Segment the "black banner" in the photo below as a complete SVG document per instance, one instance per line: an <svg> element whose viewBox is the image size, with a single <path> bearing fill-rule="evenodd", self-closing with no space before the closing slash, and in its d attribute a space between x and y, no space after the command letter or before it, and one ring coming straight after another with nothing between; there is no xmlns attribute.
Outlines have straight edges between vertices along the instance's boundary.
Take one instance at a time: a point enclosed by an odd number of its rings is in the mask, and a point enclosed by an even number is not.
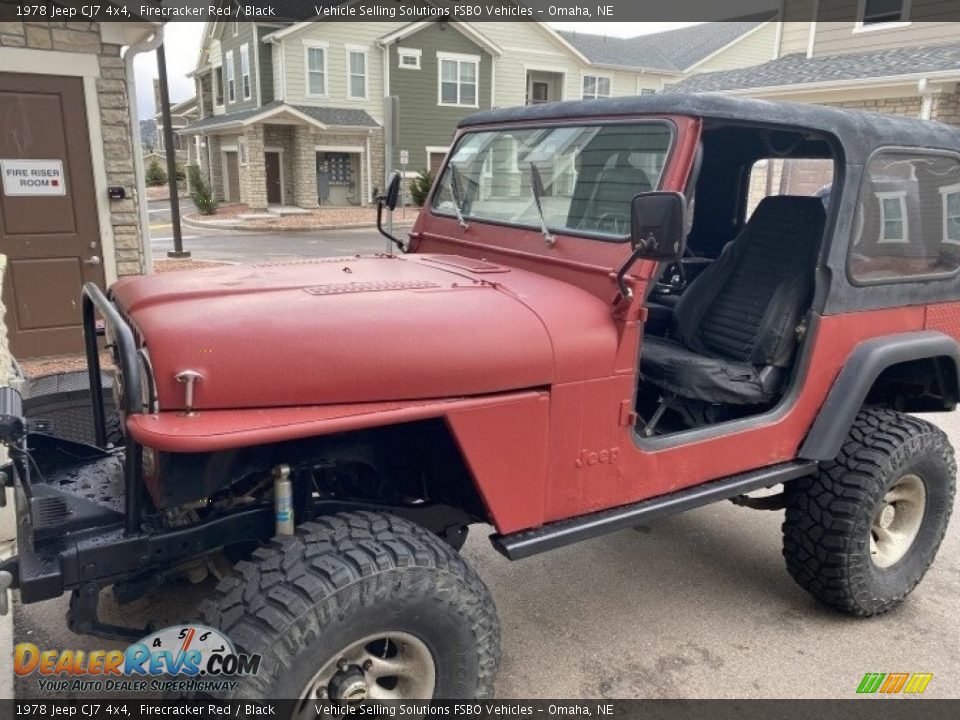
<svg viewBox="0 0 960 720"><path fill-rule="evenodd" d="M94 699L32 702L0 700L0 718L82 718L90 720L115 720L126 718L194 718L201 720L236 718L288 719L293 718L414 718L421 720L436 718L520 720L539 717L550 718L584 717L606 720L808 720L811 716L821 720L952 720L960 715L960 700L898 700L894 699L822 700L691 700L505 700L390 702L385 701L345 704L320 701L114 700L99 697Z"/></svg>
<svg viewBox="0 0 960 720"><path fill-rule="evenodd" d="M736 20L849 21L858 19L859 5L855 0L820 0L816 2L785 2L781 0L623 0L523 0L316 0L0 0L0 20L124 22L141 21L170 22L193 22L213 20L293 21L393 21L405 23L433 19L448 19L452 21L632 22L641 21L731 21ZM909 13L919 21L960 21L960 3L943 0L912 0Z"/></svg>

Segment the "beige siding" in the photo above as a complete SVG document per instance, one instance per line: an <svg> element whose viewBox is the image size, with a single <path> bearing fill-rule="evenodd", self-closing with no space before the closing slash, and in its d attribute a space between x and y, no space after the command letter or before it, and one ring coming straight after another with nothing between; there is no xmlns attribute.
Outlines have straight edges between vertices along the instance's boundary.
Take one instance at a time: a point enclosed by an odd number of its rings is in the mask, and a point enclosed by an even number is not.
<svg viewBox="0 0 960 720"><path fill-rule="evenodd" d="M742 38L737 42L708 59L693 69L695 73L727 70L761 64L773 60L777 29L777 24L773 22L768 22L752 33Z"/></svg>
<svg viewBox="0 0 960 720"><path fill-rule="evenodd" d="M510 33L503 33L503 23L491 22L477 22L472 25L480 32L499 43L504 52L503 56L495 60L495 78L494 105L504 107L524 104L526 96L527 70L565 73L563 100L580 99L582 94L582 78L584 74L606 76L611 78L611 94L617 96L636 95L640 88L661 89L664 83L662 75L594 67L582 62L570 51L534 23L516 23L511 25Z"/></svg>
<svg viewBox="0 0 960 720"><path fill-rule="evenodd" d="M944 22L914 22L906 26L856 31L855 23L851 21L818 22L816 33L814 51L814 56L836 55L951 42L960 42L960 28L956 23Z"/></svg>
<svg viewBox="0 0 960 720"><path fill-rule="evenodd" d="M789 21L784 21L783 26L782 37L780 49L780 57L795 54L806 54L808 46L811 22Z"/></svg>
<svg viewBox="0 0 960 720"><path fill-rule="evenodd" d="M285 58L285 102L296 105L322 105L328 107L356 108L366 110L377 122L383 123L384 94L383 81L383 50L376 44L379 38L396 30L396 24L385 22L358 22L348 24L342 23L313 23L302 30L283 38L283 54ZM327 44L326 76L327 84L327 97L309 97L306 92L306 55L304 41L315 41ZM350 100L347 95L347 45L364 47L367 52L367 78L368 84L366 100Z"/></svg>

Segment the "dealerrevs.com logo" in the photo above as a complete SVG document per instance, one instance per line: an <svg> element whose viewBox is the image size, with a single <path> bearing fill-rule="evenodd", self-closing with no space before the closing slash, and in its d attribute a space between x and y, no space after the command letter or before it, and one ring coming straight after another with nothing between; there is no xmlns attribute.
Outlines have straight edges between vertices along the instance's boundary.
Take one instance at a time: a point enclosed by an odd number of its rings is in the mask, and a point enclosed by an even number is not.
<svg viewBox="0 0 960 720"><path fill-rule="evenodd" d="M231 640L215 629L200 625L170 626L151 634L121 650L43 650L30 643L17 644L14 654L14 670L17 676L37 675L41 691L228 692L237 687L241 678L256 675L262 658L259 654L238 653Z"/></svg>

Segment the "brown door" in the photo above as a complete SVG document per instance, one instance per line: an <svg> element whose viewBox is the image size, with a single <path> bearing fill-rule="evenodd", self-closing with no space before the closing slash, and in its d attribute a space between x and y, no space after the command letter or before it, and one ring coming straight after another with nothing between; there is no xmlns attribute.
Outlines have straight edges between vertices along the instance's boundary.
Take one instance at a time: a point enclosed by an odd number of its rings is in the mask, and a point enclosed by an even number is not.
<svg viewBox="0 0 960 720"><path fill-rule="evenodd" d="M433 152L429 152L429 165L431 174L435 177L440 170L445 157L445 153Z"/></svg>
<svg viewBox="0 0 960 720"><path fill-rule="evenodd" d="M240 198L239 187L239 170L238 155L236 151L225 152L225 176L226 180L225 195L225 200L229 202L239 202Z"/></svg>
<svg viewBox="0 0 960 720"><path fill-rule="evenodd" d="M84 282L105 283L83 86L80 78L0 73L0 207L0 251L10 258L2 292L12 353L19 358L59 355L83 350L80 306L81 288Z"/></svg>
<svg viewBox="0 0 960 720"><path fill-rule="evenodd" d="M281 168L280 163L280 153L267 151L265 155L266 190L268 204L282 204Z"/></svg>

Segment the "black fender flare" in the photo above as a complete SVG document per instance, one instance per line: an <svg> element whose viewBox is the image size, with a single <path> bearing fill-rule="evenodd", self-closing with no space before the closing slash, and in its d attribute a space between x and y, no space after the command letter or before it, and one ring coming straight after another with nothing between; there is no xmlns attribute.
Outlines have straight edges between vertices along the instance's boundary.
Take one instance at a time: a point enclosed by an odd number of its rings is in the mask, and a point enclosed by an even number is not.
<svg viewBox="0 0 960 720"><path fill-rule="evenodd" d="M902 362L938 357L951 358L960 384L960 344L952 337L941 332L931 330L912 332L866 340L857 345L847 359L817 415L799 453L801 459L824 461L831 460L837 456L845 439L873 384L885 369Z"/></svg>

